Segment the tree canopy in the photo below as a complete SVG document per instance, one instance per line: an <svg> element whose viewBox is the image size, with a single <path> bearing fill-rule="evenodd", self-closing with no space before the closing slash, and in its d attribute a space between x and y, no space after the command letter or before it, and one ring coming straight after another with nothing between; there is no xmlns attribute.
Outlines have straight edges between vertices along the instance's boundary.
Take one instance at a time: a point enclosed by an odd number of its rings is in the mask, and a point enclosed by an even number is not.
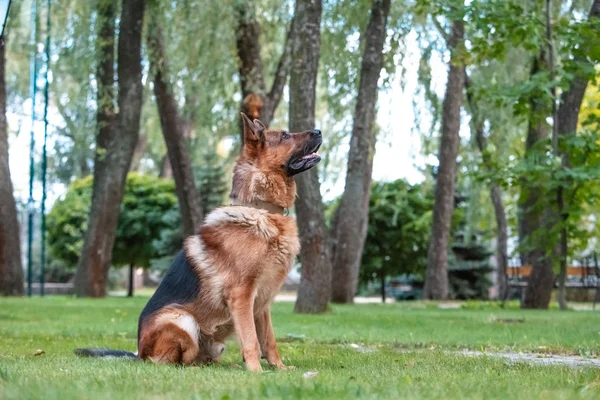
<svg viewBox="0 0 600 400"><path fill-rule="evenodd" d="M138 267L149 267L152 259L164 256L156 242L160 240L164 232L173 230L171 214L178 212L177 200L172 182L155 177L130 173L127 178L123 202L121 206L114 251L113 264L119 266L132 264ZM90 176L72 183L63 198L56 201L48 216L48 239L50 252L52 256L65 262L68 266L75 267L79 258L83 242L83 235L87 227L92 191L92 177Z"/></svg>

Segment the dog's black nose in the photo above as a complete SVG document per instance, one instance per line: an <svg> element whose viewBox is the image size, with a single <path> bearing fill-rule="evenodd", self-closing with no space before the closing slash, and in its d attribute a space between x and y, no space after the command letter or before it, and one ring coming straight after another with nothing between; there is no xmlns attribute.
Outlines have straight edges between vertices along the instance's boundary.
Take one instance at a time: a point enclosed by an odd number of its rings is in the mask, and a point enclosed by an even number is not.
<svg viewBox="0 0 600 400"><path fill-rule="evenodd" d="M315 136L320 136L322 135L320 130L316 129L313 129L311 132L312 135Z"/></svg>

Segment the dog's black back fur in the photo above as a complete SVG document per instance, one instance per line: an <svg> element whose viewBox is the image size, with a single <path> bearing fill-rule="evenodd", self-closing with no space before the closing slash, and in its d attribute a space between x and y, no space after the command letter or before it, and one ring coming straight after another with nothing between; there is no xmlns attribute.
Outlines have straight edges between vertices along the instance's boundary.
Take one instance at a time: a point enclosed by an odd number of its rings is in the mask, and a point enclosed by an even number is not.
<svg viewBox="0 0 600 400"><path fill-rule="evenodd" d="M197 274L186 258L184 250L181 250L175 258L165 276L157 289L141 313L138 324L138 342L142 321L147 317L151 315L163 307L172 304L176 305L188 303L194 300L198 295L200 287L200 281Z"/></svg>

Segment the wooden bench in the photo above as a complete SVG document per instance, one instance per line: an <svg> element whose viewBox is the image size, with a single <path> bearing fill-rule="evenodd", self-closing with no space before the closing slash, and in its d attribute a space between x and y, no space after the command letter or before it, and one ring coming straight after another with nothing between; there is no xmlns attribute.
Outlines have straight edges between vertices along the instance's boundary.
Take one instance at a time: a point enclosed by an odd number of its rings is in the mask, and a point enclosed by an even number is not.
<svg viewBox="0 0 600 400"><path fill-rule="evenodd" d="M596 289L594 304L600 300L600 268L596 253L581 260L581 265L571 265L567 266L567 277L565 282L565 286L571 288L592 289ZM506 270L508 286L522 288L527 286L528 279L531 273L532 265L520 265L520 260L510 260ZM556 276L554 284L558 288L558 276Z"/></svg>

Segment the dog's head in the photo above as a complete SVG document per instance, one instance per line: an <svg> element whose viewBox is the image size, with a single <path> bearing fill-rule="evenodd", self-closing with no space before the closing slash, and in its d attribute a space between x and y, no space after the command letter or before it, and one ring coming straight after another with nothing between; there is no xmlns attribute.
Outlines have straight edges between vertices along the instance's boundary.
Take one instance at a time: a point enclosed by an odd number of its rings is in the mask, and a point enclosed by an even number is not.
<svg viewBox="0 0 600 400"><path fill-rule="evenodd" d="M199 353L197 357L197 363L202 364L207 364L215 362L219 362L219 360L225 349L225 345L221 342L216 341L212 336L201 335L199 345L200 349Z"/></svg>
<svg viewBox="0 0 600 400"><path fill-rule="evenodd" d="M293 176L309 169L316 165L321 159L317 152L322 142L322 136L320 131L315 129L296 133L278 130L269 130L257 119L251 120L242 112L244 135L243 150L234 170L233 185L230 197L246 202L258 200L272 203L285 208L292 207L295 197L296 189Z"/></svg>

